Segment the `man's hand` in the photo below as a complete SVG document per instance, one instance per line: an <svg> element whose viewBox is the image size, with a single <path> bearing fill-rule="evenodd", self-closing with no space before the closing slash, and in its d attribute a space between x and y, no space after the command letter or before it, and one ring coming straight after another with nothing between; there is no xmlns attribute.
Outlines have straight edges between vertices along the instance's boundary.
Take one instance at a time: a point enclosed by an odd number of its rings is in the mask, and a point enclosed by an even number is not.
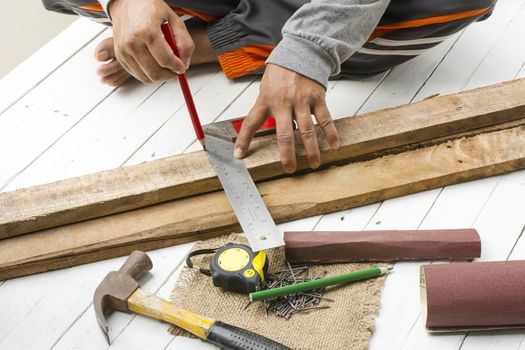
<svg viewBox="0 0 525 350"><path fill-rule="evenodd" d="M115 53L118 61L128 72L143 83L147 83L172 79L178 73L183 73L189 67L190 59L194 49L194 44L183 22L163 0L111 0L109 7L113 25ZM169 21L176 40L178 50L181 58L176 58L165 40L160 27L164 21Z"/></svg>
<svg viewBox="0 0 525 350"><path fill-rule="evenodd" d="M311 115L313 114L322 129L331 148L335 149L339 148L340 142L339 136L326 105L325 98L325 90L322 85L299 74L276 65L268 64L261 82L259 95L255 104L244 121L235 145L235 158L242 158L246 155L251 141L255 133L269 115L273 116L276 120L277 132L277 140L281 162L285 171L292 174L296 169L294 134L292 119L296 120L302 142L306 151L308 163L311 168L317 168L320 164L320 153L315 130Z"/></svg>

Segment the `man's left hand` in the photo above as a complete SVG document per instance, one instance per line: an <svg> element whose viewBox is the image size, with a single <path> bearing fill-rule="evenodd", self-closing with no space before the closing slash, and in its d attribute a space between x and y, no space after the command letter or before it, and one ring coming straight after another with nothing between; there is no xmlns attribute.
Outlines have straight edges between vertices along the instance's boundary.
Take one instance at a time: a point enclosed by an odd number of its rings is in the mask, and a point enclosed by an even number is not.
<svg viewBox="0 0 525 350"><path fill-rule="evenodd" d="M235 145L235 158L242 158L247 154L250 143L256 131L270 115L276 119L277 139L281 163L286 172L293 173L296 169L296 163L294 133L292 119L296 120L300 136L305 149L309 166L315 169L320 165L320 153L315 128L311 116L314 115L326 138L331 148L335 149L339 148L340 142L339 136L326 105L324 87L320 84L293 71L268 63L260 85L260 91L256 102L244 121Z"/></svg>

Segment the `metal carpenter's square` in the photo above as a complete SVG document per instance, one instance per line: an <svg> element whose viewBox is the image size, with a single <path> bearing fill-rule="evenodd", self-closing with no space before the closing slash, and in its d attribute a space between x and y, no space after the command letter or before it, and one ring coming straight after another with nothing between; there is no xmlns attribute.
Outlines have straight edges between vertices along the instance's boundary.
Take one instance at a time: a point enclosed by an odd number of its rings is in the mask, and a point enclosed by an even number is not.
<svg viewBox="0 0 525 350"><path fill-rule="evenodd" d="M283 233L278 230L247 169L243 160L235 159L233 155L235 141L242 125L243 118L205 125L204 132L206 136L206 153L218 177L252 249L255 252L284 245ZM270 116L257 132L256 136L275 132L275 120Z"/></svg>

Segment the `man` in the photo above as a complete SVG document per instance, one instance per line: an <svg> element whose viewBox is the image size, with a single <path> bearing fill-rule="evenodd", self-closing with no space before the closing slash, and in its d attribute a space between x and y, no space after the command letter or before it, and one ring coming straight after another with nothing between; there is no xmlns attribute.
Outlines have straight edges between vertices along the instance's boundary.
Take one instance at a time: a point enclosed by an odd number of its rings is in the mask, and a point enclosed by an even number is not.
<svg viewBox="0 0 525 350"><path fill-rule="evenodd" d="M132 76L144 83L169 80L188 69L191 65L218 61L227 77L233 79L246 74L263 74L257 101L248 114L235 145L234 157L242 158L246 155L253 135L269 114L274 116L277 123L277 139L281 162L287 172L294 172L296 168L295 145L292 118L297 122L300 138L306 151L309 167L316 168L321 164L317 138L311 116L314 115L331 147L336 150L341 142L325 102L325 89L329 77L379 73L417 56L470 24L489 17L497 0L311 0L179 0L98 0L42 0L47 9L64 13L77 13L113 26L114 37L105 40L97 47L95 56L102 63L97 71L103 82L112 85L119 85ZM174 57L162 35L159 24L169 20L181 58ZM194 17L185 23L178 17L183 13Z"/></svg>

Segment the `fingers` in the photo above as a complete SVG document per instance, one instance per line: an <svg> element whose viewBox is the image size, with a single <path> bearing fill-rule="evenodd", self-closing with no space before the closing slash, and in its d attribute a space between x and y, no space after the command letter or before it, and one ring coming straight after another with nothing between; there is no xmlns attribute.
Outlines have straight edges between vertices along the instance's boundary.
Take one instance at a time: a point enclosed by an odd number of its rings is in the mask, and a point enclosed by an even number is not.
<svg viewBox="0 0 525 350"><path fill-rule="evenodd" d="M105 77L124 70L119 62L115 59L114 59L109 62L110 63L101 64L97 69L97 74L102 77Z"/></svg>
<svg viewBox="0 0 525 350"><path fill-rule="evenodd" d="M103 83L112 86L119 86L125 82L126 80L130 78L130 74L125 71L126 70L122 70L107 76L101 77L102 84Z"/></svg>
<svg viewBox="0 0 525 350"><path fill-rule="evenodd" d="M307 155L307 160L310 167L314 169L319 167L320 163L320 153L317 138L317 133L311 118L310 109L302 107L303 108L296 108L295 113L295 118L297 122L300 136Z"/></svg>
<svg viewBox="0 0 525 350"><path fill-rule="evenodd" d="M147 43L147 48L152 57L158 66L160 67L178 74L181 74L185 72L186 68L182 60L175 56L168 44L164 38L162 33L159 29L159 36L157 36L151 41Z"/></svg>
<svg viewBox="0 0 525 350"><path fill-rule="evenodd" d="M276 122L277 135L276 136L279 152L281 162L284 169L287 173L293 173L296 169L295 145L294 140L294 132L292 122L291 110L285 109L284 108L275 111L274 115Z"/></svg>
<svg viewBox="0 0 525 350"><path fill-rule="evenodd" d="M313 112L317 121L323 132L326 138L328 143L332 149L338 149L340 146L340 137L326 105L326 101L323 99L315 104L313 108Z"/></svg>
<svg viewBox="0 0 525 350"><path fill-rule="evenodd" d="M133 76L138 80L145 84L151 83L152 82L148 77L142 70L139 64L135 60L132 56L126 53L121 53L117 58L126 71Z"/></svg>
<svg viewBox="0 0 525 350"><path fill-rule="evenodd" d="M177 16L172 14L169 21L176 40L175 40L180 59L184 65L184 69L182 72L189 68L190 64L191 57L194 51L195 47L193 40L190 35L183 21Z"/></svg>
<svg viewBox="0 0 525 350"><path fill-rule="evenodd" d="M248 152L249 146L256 132L266 119L267 115L266 110L256 105L250 110L247 116L243 122L242 126L236 141L234 148L234 157L238 159L244 158Z"/></svg>
<svg viewBox="0 0 525 350"><path fill-rule="evenodd" d="M172 27L176 28L173 32L176 39L177 46L181 59L176 56L166 41L160 27L153 29L150 28L138 30L130 34L127 33L121 45L116 48L116 56L126 70L136 78L144 83L164 81L174 78L176 74L184 73L189 65L191 56L194 49L194 44L183 22L175 16L175 19L169 22L173 22ZM105 55L106 51L101 49L100 55Z"/></svg>
<svg viewBox="0 0 525 350"><path fill-rule="evenodd" d="M135 49L131 54L139 66L142 71L148 78L152 82L165 81L171 79L175 77L176 73L171 70L162 67L156 60L152 55L146 46L140 46L135 48ZM171 54L173 57L175 55Z"/></svg>
<svg viewBox="0 0 525 350"><path fill-rule="evenodd" d="M115 57L115 54L113 42L113 38L111 37L103 40L98 44L95 50L95 56L96 60L100 62L104 62L110 60Z"/></svg>

